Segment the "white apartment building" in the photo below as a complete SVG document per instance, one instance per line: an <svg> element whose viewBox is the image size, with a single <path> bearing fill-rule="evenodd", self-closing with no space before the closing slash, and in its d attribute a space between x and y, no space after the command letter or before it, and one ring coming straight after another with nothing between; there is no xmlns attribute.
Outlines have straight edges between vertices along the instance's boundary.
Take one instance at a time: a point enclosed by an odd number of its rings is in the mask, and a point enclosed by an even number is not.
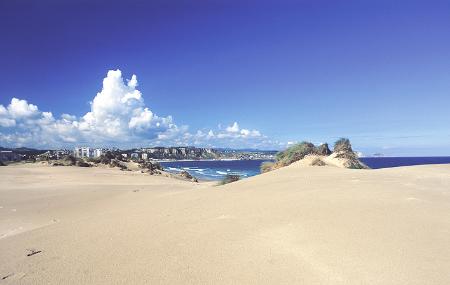
<svg viewBox="0 0 450 285"><path fill-rule="evenodd" d="M74 150L74 155L75 157L84 158L100 157L103 153L103 149L99 149L99 148L96 149L88 147L76 147Z"/></svg>
<svg viewBox="0 0 450 285"><path fill-rule="evenodd" d="M94 150L94 157L99 157L104 153L103 149L98 148Z"/></svg>
<svg viewBox="0 0 450 285"><path fill-rule="evenodd" d="M89 147L76 147L74 150L74 156L77 157L82 158L86 158L93 157L93 149Z"/></svg>

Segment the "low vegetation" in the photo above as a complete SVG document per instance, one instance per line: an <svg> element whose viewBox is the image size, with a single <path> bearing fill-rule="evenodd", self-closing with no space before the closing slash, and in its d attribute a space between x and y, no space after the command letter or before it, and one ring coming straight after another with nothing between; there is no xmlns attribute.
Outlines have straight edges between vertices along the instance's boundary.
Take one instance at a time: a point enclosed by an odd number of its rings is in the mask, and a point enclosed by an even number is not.
<svg viewBox="0 0 450 285"><path fill-rule="evenodd" d="M346 138L341 138L335 142L333 151L336 152L353 152L351 145L350 140Z"/></svg>
<svg viewBox="0 0 450 285"><path fill-rule="evenodd" d="M79 167L89 167L93 166L89 163L81 160L79 161L77 161L76 165Z"/></svg>
<svg viewBox="0 0 450 285"><path fill-rule="evenodd" d="M223 185L238 181L242 178L238 175L234 174L228 174L220 181L219 185Z"/></svg>
<svg viewBox="0 0 450 285"><path fill-rule="evenodd" d="M316 158L311 162L311 166L324 166L326 165L324 161L318 157Z"/></svg>
<svg viewBox="0 0 450 285"><path fill-rule="evenodd" d="M369 168L361 162L360 162L357 156L353 151L349 139L345 138L341 138L335 142L333 151L331 151L326 143L316 146L313 143L305 141L294 145L276 154L275 162L269 163L263 163L260 168L262 174L263 173L282 167L289 165L304 158L309 155L314 155L319 156L315 159L311 161L311 166L323 166L327 164L320 157L325 157L334 154L336 158L346 159L347 160L343 163L344 167L358 169Z"/></svg>
<svg viewBox="0 0 450 285"><path fill-rule="evenodd" d="M140 161L139 162L139 167L144 170L150 174L159 174L164 170L162 166L158 163L157 162L153 162L142 160Z"/></svg>
<svg viewBox="0 0 450 285"><path fill-rule="evenodd" d="M276 158L276 164L280 167L289 165L304 158L307 155L313 154L317 154L317 150L315 146L311 143L305 141L288 148L284 151L277 153Z"/></svg>
<svg viewBox="0 0 450 285"><path fill-rule="evenodd" d="M76 165L77 161L77 157L76 159L75 157L71 155L67 155L65 156L61 159L60 159L62 163L69 165Z"/></svg>
<svg viewBox="0 0 450 285"><path fill-rule="evenodd" d="M261 164L260 168L260 172L263 173L268 172L272 170L274 166L274 162L265 162Z"/></svg>
<svg viewBox="0 0 450 285"><path fill-rule="evenodd" d="M183 171L180 172L179 175L180 176L185 179L188 180L192 181L193 182L198 182L198 179L190 174L188 171L183 170Z"/></svg>
<svg viewBox="0 0 450 285"><path fill-rule="evenodd" d="M50 165L55 166L67 166L90 167L94 167L100 165L106 165L110 167L116 167L123 171L130 171L137 167L130 168L130 160L124 157L119 153L107 152L99 157L93 158L78 158L71 155L66 155L56 160L50 160L44 156L40 157L40 161L47 161ZM157 162L152 162L144 160L133 161L133 164L137 164L138 168L144 173L152 174L161 174L161 171L163 171L163 167Z"/></svg>

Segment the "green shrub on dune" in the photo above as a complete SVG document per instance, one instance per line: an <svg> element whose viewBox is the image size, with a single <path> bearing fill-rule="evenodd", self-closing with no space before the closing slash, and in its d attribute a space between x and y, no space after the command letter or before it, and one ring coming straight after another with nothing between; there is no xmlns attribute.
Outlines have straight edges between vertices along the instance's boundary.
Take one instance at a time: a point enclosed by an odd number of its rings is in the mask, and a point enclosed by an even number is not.
<svg viewBox="0 0 450 285"><path fill-rule="evenodd" d="M260 172L263 173L271 171L273 168L275 163L273 162L265 162L261 164L260 168Z"/></svg>
<svg viewBox="0 0 450 285"><path fill-rule="evenodd" d="M275 158L275 162L266 162L261 165L260 169L261 173L265 173L278 168L292 164L292 163L302 159L306 156L312 154L319 154L318 148L310 142L305 141L300 143L299 143L292 146L283 151L277 153Z"/></svg>
<svg viewBox="0 0 450 285"><path fill-rule="evenodd" d="M320 145L317 148L317 152L319 155L323 155L326 156L331 154L332 153L330 149L329 148L327 143L324 143Z"/></svg>
<svg viewBox="0 0 450 285"><path fill-rule="evenodd" d="M353 152L351 145L350 140L346 138L340 138L335 142L333 151L336 152Z"/></svg>
<svg viewBox="0 0 450 285"><path fill-rule="evenodd" d="M355 169L369 169L369 167L360 161L357 155L353 150L349 139L345 138L341 138L335 142L333 152L336 153L336 157L339 158L344 159L346 160L345 165L346 168Z"/></svg>
<svg viewBox="0 0 450 285"><path fill-rule="evenodd" d="M230 183L235 182L240 180L240 176L235 174L228 174L220 181L219 185L224 185Z"/></svg>
<svg viewBox="0 0 450 285"><path fill-rule="evenodd" d="M77 159L72 155L67 155L65 156L61 159L64 164L67 165L71 166L76 165Z"/></svg>
<svg viewBox="0 0 450 285"><path fill-rule="evenodd" d="M307 142L305 141L298 144L292 146L288 148L284 151L277 153L276 158L276 163L280 166L286 166L292 163L302 159L307 155L313 154L317 154L317 150L315 146L311 142Z"/></svg>
<svg viewBox="0 0 450 285"><path fill-rule="evenodd" d="M263 173L282 167L287 166L297 161L302 160L306 155L328 156L332 154L328 147L328 144L323 144L317 147L310 142L305 141L287 148L287 149L276 154L275 163L263 163L260 168L262 174ZM333 152L337 158L346 160L344 163L344 167L348 168L363 169L369 168L361 162L353 151L351 145L350 140L346 138L341 138L335 142ZM311 166L323 166L327 164L323 160L319 158L311 162Z"/></svg>

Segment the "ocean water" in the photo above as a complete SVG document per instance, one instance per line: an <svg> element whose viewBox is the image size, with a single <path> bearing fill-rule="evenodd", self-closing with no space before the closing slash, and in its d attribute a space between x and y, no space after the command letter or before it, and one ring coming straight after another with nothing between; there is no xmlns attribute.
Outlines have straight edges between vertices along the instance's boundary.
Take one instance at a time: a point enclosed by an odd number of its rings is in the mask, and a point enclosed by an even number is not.
<svg viewBox="0 0 450 285"><path fill-rule="evenodd" d="M368 166L373 169L386 168L404 166L422 165L431 164L446 164L450 163L450 157L364 157L359 159Z"/></svg>
<svg viewBox="0 0 450 285"><path fill-rule="evenodd" d="M222 160L216 161L182 161L160 162L164 169L173 173L178 173L184 170L188 171L192 175L203 180L221 180L227 173L236 174L244 178L260 174L260 165L267 160L232 160L228 161ZM365 158L360 158L365 164L374 169L394 167L430 164L441 164L450 163L450 157L367 157Z"/></svg>
<svg viewBox="0 0 450 285"><path fill-rule="evenodd" d="M244 178L250 177L255 175L260 174L260 165L267 160L219 160L213 161L201 160L199 161L178 161L162 162L160 163L164 168L167 171L174 173L178 173L184 170L190 173L191 175L203 180L222 180L226 174L236 174Z"/></svg>

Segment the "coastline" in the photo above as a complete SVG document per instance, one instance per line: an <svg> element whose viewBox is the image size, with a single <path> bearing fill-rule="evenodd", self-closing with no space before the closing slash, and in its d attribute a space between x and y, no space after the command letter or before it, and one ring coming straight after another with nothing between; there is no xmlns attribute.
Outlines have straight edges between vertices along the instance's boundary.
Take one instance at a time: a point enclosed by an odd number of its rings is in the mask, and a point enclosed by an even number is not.
<svg viewBox="0 0 450 285"><path fill-rule="evenodd" d="M149 160L152 162L188 162L207 161L250 161L269 160L273 160L271 159L237 159L232 158L228 159L176 159L158 160Z"/></svg>
<svg viewBox="0 0 450 285"><path fill-rule="evenodd" d="M183 171L187 171L193 176L199 179L209 181L221 181L229 174L239 175L242 179L261 174L260 168L261 164L269 160L264 159L258 160L245 160L239 159L237 160L188 160L168 161L160 162L161 166L168 172L177 174Z"/></svg>

